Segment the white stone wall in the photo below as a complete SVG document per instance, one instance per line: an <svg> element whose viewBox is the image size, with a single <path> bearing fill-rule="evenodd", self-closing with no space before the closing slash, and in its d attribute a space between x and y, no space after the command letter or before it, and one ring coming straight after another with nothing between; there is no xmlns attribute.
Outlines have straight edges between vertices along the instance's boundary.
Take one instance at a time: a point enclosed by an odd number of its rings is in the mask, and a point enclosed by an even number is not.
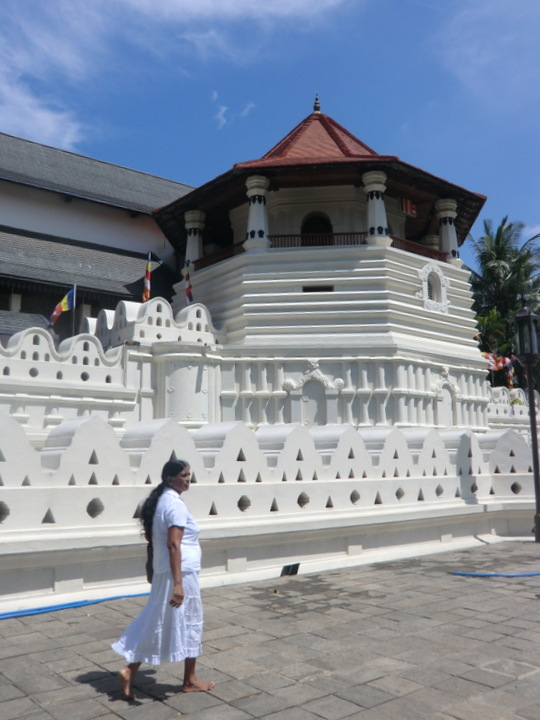
<svg viewBox="0 0 540 720"><path fill-rule="evenodd" d="M534 495L530 471L530 451L522 436L512 431L493 432L478 436L466 430L445 431L386 428L356 429L344 425L308 430L296 424L261 427L256 433L240 423L209 425L190 432L170 419L137 423L119 439L108 423L95 416L68 420L51 431L41 451L34 450L16 419L1 418L0 467L0 608L39 602L69 594L117 592L141 583L143 546L137 519L139 506L159 478L163 462L176 457L190 461L194 480L186 500L203 530L206 575L222 582L252 573L273 573L289 561L317 564L334 551L336 566L376 545L448 540L472 531L511 534L530 522ZM376 527L387 524L392 518L402 534L391 539L374 534ZM312 532L317 529L317 541L314 546Z"/></svg>
<svg viewBox="0 0 540 720"><path fill-rule="evenodd" d="M156 298L143 305L123 303L91 324L107 346L122 343L105 351L97 336L86 333L65 341L56 350L48 333L34 328L14 336L0 354L0 610L143 589L143 546L137 519L138 509L168 459L181 456L191 462L194 478L188 501L203 530L206 582L225 582L278 575L283 565L299 561L305 570L354 563L376 548L447 543L485 533L506 536L530 531L534 501L527 436L528 418L523 392L488 391L483 382L484 372L471 364L402 355L371 357L358 351L313 358L298 351L280 354L222 346L207 309L199 303L174 312L164 300ZM489 430L486 417L497 419Z"/></svg>
<svg viewBox="0 0 540 720"><path fill-rule="evenodd" d="M19 185L6 181L0 181L0 210L1 224L17 228L21 228L21 218L24 218L24 228L30 232L43 233L68 239L147 254L150 250L163 260L174 267L174 258L172 248L151 216L140 213L134 218L128 211L94 202L77 199L67 202L62 194Z"/></svg>

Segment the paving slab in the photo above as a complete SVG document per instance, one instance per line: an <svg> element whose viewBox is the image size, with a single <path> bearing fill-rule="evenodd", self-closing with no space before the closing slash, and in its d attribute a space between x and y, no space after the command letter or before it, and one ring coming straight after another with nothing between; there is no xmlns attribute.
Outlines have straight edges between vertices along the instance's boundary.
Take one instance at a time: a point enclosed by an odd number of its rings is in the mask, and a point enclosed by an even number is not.
<svg viewBox="0 0 540 720"><path fill-rule="evenodd" d="M110 650L110 644L145 605L145 597L127 598L87 606L0 620L0 720L114 720L175 720L387 720L451 720L540 720L540 546L530 540L493 543L465 550L326 572L202 590L205 613L205 649L199 661L200 676L216 680L215 691L204 694L181 694L182 665L142 666L135 683L136 702L127 702L120 697L116 673L123 661ZM514 573L515 577L477 577L474 573ZM472 573L466 576L454 575L454 571Z"/></svg>

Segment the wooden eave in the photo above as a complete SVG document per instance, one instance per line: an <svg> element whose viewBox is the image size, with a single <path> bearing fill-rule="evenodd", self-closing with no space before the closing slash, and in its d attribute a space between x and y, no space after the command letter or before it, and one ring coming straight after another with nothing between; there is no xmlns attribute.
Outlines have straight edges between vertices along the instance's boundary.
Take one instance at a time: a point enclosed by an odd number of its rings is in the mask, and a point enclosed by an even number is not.
<svg viewBox="0 0 540 720"><path fill-rule="evenodd" d="M227 223L230 210L246 202L245 178L258 174L267 177L270 182L269 191L275 191L281 188L344 185L362 186L362 175L371 170L383 170L387 175L387 197L402 198L410 199L418 208L417 218L407 218L408 235L413 239L431 232L437 232L437 219L434 212L434 202L440 198L451 198L457 201L456 231L460 245L465 241L486 200L485 196L471 192L404 162L395 156L377 156L364 159L325 159L293 162L289 159L279 164L274 160L270 163L264 160L237 164L229 171L164 207L153 212L156 221L173 246L180 250L185 246L186 236L184 224L184 212L191 209L198 209L214 217L214 224L218 218Z"/></svg>

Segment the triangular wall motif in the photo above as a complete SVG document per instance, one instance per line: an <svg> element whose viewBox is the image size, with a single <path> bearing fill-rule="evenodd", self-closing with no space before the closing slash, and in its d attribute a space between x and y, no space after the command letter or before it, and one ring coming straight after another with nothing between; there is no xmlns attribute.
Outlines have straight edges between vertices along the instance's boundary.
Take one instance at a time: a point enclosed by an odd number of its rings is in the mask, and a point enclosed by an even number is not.
<svg viewBox="0 0 540 720"><path fill-rule="evenodd" d="M262 483L262 478L260 473L258 473L255 482L258 483Z"/></svg>
<svg viewBox="0 0 540 720"><path fill-rule="evenodd" d="M334 508L334 505L331 496L329 496L327 500L327 502L325 507L328 508Z"/></svg>
<svg viewBox="0 0 540 720"><path fill-rule="evenodd" d="M76 485L76 481L74 475L72 474L69 480L68 485L70 486L74 486Z"/></svg>
<svg viewBox="0 0 540 720"><path fill-rule="evenodd" d="M299 481L303 480L303 478L302 474L300 470L298 470L295 480Z"/></svg>
<svg viewBox="0 0 540 720"><path fill-rule="evenodd" d="M349 452L348 459L354 459L355 457L355 455L353 449L351 448Z"/></svg>
<svg viewBox="0 0 540 720"><path fill-rule="evenodd" d="M93 472L89 480L89 485L98 485L98 482L95 474Z"/></svg>
<svg viewBox="0 0 540 720"><path fill-rule="evenodd" d="M119 486L120 484L119 478L117 474L116 473L113 479L112 484L114 486Z"/></svg>
<svg viewBox="0 0 540 720"><path fill-rule="evenodd" d="M42 520L42 524L55 524L56 522L53 514L50 508L49 508L44 516Z"/></svg>
<svg viewBox="0 0 540 720"><path fill-rule="evenodd" d="M89 460L89 464L91 464L95 465L99 464L98 461L96 452L93 450Z"/></svg>
<svg viewBox="0 0 540 720"><path fill-rule="evenodd" d="M377 492L374 503L375 505L379 505L382 504L382 500L380 494Z"/></svg>
<svg viewBox="0 0 540 720"><path fill-rule="evenodd" d="M225 483L225 479L224 478L223 473L220 473L218 480L219 485L220 484L224 484Z"/></svg>
<svg viewBox="0 0 540 720"><path fill-rule="evenodd" d="M274 498L271 505L270 510L270 512L275 512L279 511L278 505L276 499Z"/></svg>
<svg viewBox="0 0 540 720"><path fill-rule="evenodd" d="M24 487L28 487L32 485L31 484L29 477L26 475L23 480L22 482L22 486Z"/></svg>
<svg viewBox="0 0 540 720"><path fill-rule="evenodd" d="M301 449L298 450L296 461L302 461L304 460L303 455Z"/></svg>
<svg viewBox="0 0 540 720"><path fill-rule="evenodd" d="M422 489L420 489L418 495L417 500L419 501L423 501L425 500L424 495Z"/></svg>
<svg viewBox="0 0 540 720"><path fill-rule="evenodd" d="M1 449L0 451L0 462L5 462L5 460L6 462L5 457L3 453Z"/></svg>
<svg viewBox="0 0 540 720"><path fill-rule="evenodd" d="M213 501L210 509L209 514L209 515L214 516L216 516L218 513L214 502Z"/></svg>
<svg viewBox="0 0 540 720"><path fill-rule="evenodd" d="M175 452L174 449L171 453L169 460L172 461L177 461L177 457Z"/></svg>
<svg viewBox="0 0 540 720"><path fill-rule="evenodd" d="M241 470L238 476L237 482L241 483L245 483L246 482L246 478L244 474L243 470Z"/></svg>
<svg viewBox="0 0 540 720"><path fill-rule="evenodd" d="M150 476L147 476L146 480L145 481L145 485L150 485L152 484L152 480L151 480Z"/></svg>
<svg viewBox="0 0 540 720"><path fill-rule="evenodd" d="M141 515L141 512L143 504L142 502L138 504L135 511L133 515L133 519L140 519Z"/></svg>
<svg viewBox="0 0 540 720"><path fill-rule="evenodd" d="M240 450L237 457L237 461L246 461L246 458L242 448Z"/></svg>
<svg viewBox="0 0 540 720"><path fill-rule="evenodd" d="M191 474L190 484L197 484L197 481L196 474L194 473Z"/></svg>

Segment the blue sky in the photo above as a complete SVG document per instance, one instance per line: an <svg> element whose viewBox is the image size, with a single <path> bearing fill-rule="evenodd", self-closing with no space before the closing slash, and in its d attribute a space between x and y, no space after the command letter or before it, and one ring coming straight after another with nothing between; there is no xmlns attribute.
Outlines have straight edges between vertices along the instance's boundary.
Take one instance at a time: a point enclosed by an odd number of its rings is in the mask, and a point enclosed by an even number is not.
<svg viewBox="0 0 540 720"><path fill-rule="evenodd" d="M491 218L497 225L504 215L526 224L525 238L540 231L540 2L533 0L267 0L263 3L250 0L2 0L0 7L0 131L24 137L197 186L230 168L235 162L259 158L310 112L318 92L323 110L379 153L397 155L403 160L489 198L480 218ZM477 222L472 234L479 237L483 227Z"/></svg>

